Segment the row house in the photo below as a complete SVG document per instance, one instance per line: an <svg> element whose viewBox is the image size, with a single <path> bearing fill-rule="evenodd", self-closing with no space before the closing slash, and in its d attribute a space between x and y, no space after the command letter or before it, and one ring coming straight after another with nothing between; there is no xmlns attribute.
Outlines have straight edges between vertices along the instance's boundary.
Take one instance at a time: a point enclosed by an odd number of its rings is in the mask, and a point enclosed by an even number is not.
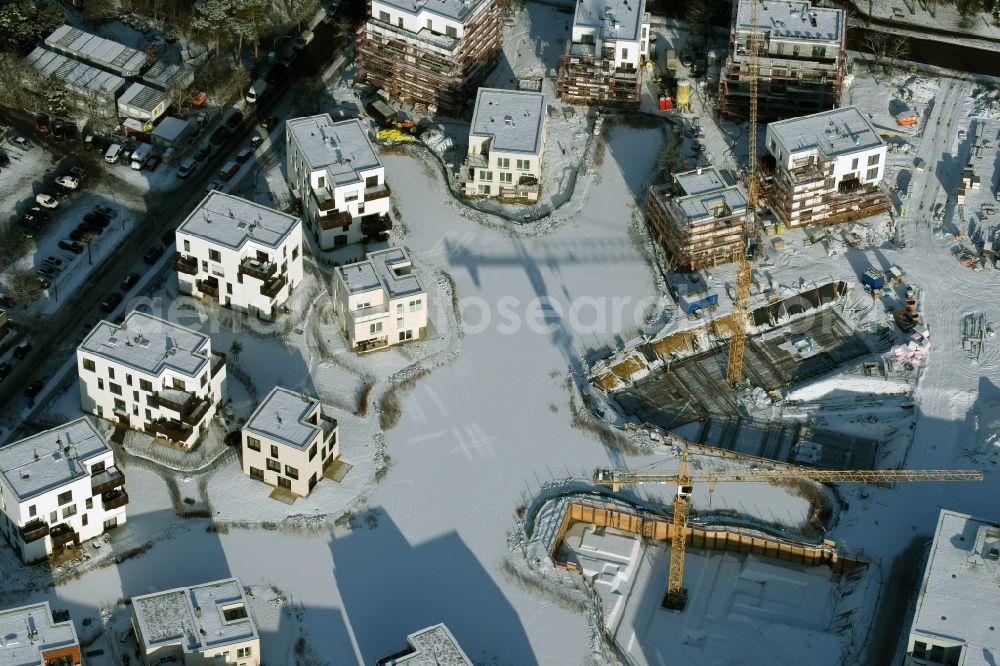
<svg viewBox="0 0 1000 666"><path fill-rule="evenodd" d="M0 611L0 664L15 666L80 666L82 662L81 648L74 624L67 611L60 612L58 620L47 602L34 604Z"/></svg>
<svg viewBox="0 0 1000 666"><path fill-rule="evenodd" d="M3 522L0 527L7 541L24 562L34 562L101 535L106 531L125 523L128 496L124 489L125 477L115 464L114 455L105 438L86 416L0 448L0 503L3 513Z"/></svg>
<svg viewBox="0 0 1000 666"><path fill-rule="evenodd" d="M321 249L326 250L365 240L378 240L391 228L390 211L391 205L389 188L385 181L384 168L364 127L358 119L334 122L328 113L314 116L291 119L286 122L287 159L286 171L293 195L300 201L306 222Z"/></svg>
<svg viewBox="0 0 1000 666"><path fill-rule="evenodd" d="M212 350L209 336L139 311L131 311L121 325L102 321L93 328L77 349L78 372L82 407L84 411L169 441L178 446L190 449L207 429L226 393L226 358L224 353Z"/></svg>
<svg viewBox="0 0 1000 666"><path fill-rule="evenodd" d="M177 229L173 267L177 271L179 291L193 296L211 298L224 306L254 314L265 319L274 319L279 306L287 300L295 286L303 280L302 224L299 218L235 196L214 191L206 196Z"/></svg>

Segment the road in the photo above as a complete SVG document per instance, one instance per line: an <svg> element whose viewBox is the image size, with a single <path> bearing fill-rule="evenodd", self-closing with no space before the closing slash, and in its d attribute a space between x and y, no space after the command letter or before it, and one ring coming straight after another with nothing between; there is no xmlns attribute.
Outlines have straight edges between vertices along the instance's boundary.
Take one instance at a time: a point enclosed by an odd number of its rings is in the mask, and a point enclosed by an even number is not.
<svg viewBox="0 0 1000 666"><path fill-rule="evenodd" d="M297 57L288 75L261 98L239 128L201 164L191 177L175 190L147 195L146 208L148 212L114 252L109 254L65 300L58 312L44 320L24 323L24 331L31 339L33 350L23 362L18 363L0 385L0 405L4 405L0 418L7 423L0 431L0 440L10 441L19 429L23 408L28 404L22 389L35 379L49 380L73 354L80 341L81 323L88 317L99 313L98 305L111 292L118 291L121 278L128 272L145 272L151 269L140 261L142 256L153 244L158 244L164 232L178 226L204 195L204 189L209 181L216 180L219 167L247 143L259 119L269 115L274 106L293 88L296 81L318 73L338 55L333 33L335 20L316 27L314 40ZM24 126L25 115L12 114L18 128L34 138L33 121ZM161 272L170 270L168 261L156 268ZM99 179L99 174L91 173L89 186Z"/></svg>

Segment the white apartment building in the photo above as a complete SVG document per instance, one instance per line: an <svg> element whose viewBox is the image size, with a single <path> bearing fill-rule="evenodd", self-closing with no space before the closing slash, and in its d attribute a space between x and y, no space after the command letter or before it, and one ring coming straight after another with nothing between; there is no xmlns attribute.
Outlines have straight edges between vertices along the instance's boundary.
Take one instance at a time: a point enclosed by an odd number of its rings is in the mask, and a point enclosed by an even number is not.
<svg viewBox="0 0 1000 666"><path fill-rule="evenodd" d="M249 610L242 586L236 577L198 585L173 589L132 598L132 624L141 651L144 664L148 666L167 662L196 666L214 664L238 666L258 666L260 662L260 644L258 632Z"/></svg>
<svg viewBox="0 0 1000 666"><path fill-rule="evenodd" d="M81 649L73 621L68 618L56 621L48 602L34 604L0 611L0 635L3 639L0 643L0 664L15 666L80 666L82 662Z"/></svg>
<svg viewBox="0 0 1000 666"><path fill-rule="evenodd" d="M933 665L964 666L989 663L984 656L1000 654L1000 616L997 611L1000 605L1000 524L991 523L949 510L942 510L926 564L908 640L904 666L929 666Z"/></svg>
<svg viewBox="0 0 1000 666"><path fill-rule="evenodd" d="M377 155L366 130L357 118L334 123L328 113L315 116L291 119L286 122L287 152L286 171L293 194L301 203L307 225L321 248L325 250L361 241L366 237L375 237L391 228L389 189L385 181L384 168Z"/></svg>
<svg viewBox="0 0 1000 666"><path fill-rule="evenodd" d="M624 106L638 106L641 90L641 72L649 51L650 15L645 12L645 0L577 0L570 40L558 66L557 90L560 98L573 103Z"/></svg>
<svg viewBox="0 0 1000 666"><path fill-rule="evenodd" d="M367 351L423 337L427 324L427 295L417 279L412 262L407 252L401 248L389 248L367 254L366 260L338 267L334 283L334 303L341 324L353 349L360 351Z"/></svg>
<svg viewBox="0 0 1000 666"><path fill-rule="evenodd" d="M545 114L546 103L544 94L534 92L479 88L470 129L468 153L465 164L467 177L463 182L466 196L496 197L532 202L537 201L540 191L541 163L546 137Z"/></svg>
<svg viewBox="0 0 1000 666"><path fill-rule="evenodd" d="M208 427L226 393L225 354L211 349L211 342L208 336L148 314L132 310L120 326L103 320L93 328L77 349L78 371L83 410L169 441L186 448L192 447Z"/></svg>
<svg viewBox="0 0 1000 666"><path fill-rule="evenodd" d="M255 314L261 318L274 319L278 306L285 302L294 288L303 279L302 226L298 218L235 196L215 191L208 194L176 230L176 251L173 266L177 273L180 292L213 298L225 306Z"/></svg>
<svg viewBox="0 0 1000 666"><path fill-rule="evenodd" d="M281 387L275 387L250 417L242 429L242 464L245 475L302 496L308 495L340 453L337 420L331 416L332 409L315 398Z"/></svg>
<svg viewBox="0 0 1000 666"><path fill-rule="evenodd" d="M407 638L407 646L399 652L376 661L376 666L437 666L441 665L456 666L472 666L473 662L468 657L449 630L444 624L440 623L410 634Z"/></svg>
<svg viewBox="0 0 1000 666"><path fill-rule="evenodd" d="M882 212L888 208L888 199L879 188L885 170L887 146L867 117L853 106L767 124L766 146L774 160L773 180L766 192L772 210L787 227L811 223L833 223L860 218Z"/></svg>
<svg viewBox="0 0 1000 666"><path fill-rule="evenodd" d="M115 466L114 455L105 438L85 416L0 448L0 503L4 517L0 529L11 546L25 562L39 561L54 553L101 535L107 530L125 523L128 496L124 489L125 475Z"/></svg>

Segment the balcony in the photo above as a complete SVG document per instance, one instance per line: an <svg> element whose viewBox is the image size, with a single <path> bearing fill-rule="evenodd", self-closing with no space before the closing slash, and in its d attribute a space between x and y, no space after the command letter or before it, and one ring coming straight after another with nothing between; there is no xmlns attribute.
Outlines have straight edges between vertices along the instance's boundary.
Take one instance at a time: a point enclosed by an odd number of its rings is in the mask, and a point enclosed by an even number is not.
<svg viewBox="0 0 1000 666"><path fill-rule="evenodd" d="M125 478L123 473L115 467L110 467L91 476L91 484L92 496L94 496L112 491L123 486L125 482Z"/></svg>
<svg viewBox="0 0 1000 666"><path fill-rule="evenodd" d="M337 420L333 418L321 413L320 418L319 426L323 431L323 435L324 443L328 442L336 431L338 426Z"/></svg>
<svg viewBox="0 0 1000 666"><path fill-rule="evenodd" d="M164 389L163 391L154 393L150 401L151 406L170 410L178 414L182 423L196 427L202 420L209 408L210 404L208 400L190 392L173 389Z"/></svg>
<svg viewBox="0 0 1000 666"><path fill-rule="evenodd" d="M79 535L68 525L62 523L51 528L50 535L53 547L59 547L69 543L79 544Z"/></svg>
<svg viewBox="0 0 1000 666"><path fill-rule="evenodd" d="M239 274L263 281L267 280L277 272L277 266L276 262L264 261L251 257L247 257L241 261L239 268Z"/></svg>
<svg viewBox="0 0 1000 666"><path fill-rule="evenodd" d="M326 188L320 188L312 191L318 210L325 212L326 211L337 209L336 203L336 199L332 191Z"/></svg>
<svg viewBox="0 0 1000 666"><path fill-rule="evenodd" d="M388 346L388 337L381 337L357 342L356 348L360 352L364 352L382 348Z"/></svg>
<svg viewBox="0 0 1000 666"><path fill-rule="evenodd" d="M391 194L390 187L384 183L383 184L370 187L367 187L364 192L364 198L366 202L389 197Z"/></svg>
<svg viewBox="0 0 1000 666"><path fill-rule="evenodd" d="M414 40L426 45L452 53L459 44L459 38L434 33L423 28L417 32L409 31L371 17L368 21L368 26L370 30L381 37L390 39L395 36L402 40L404 44Z"/></svg>
<svg viewBox="0 0 1000 666"><path fill-rule="evenodd" d="M351 223L353 219L349 212L340 211L331 215L325 216L321 216L318 221L320 227L324 231L348 227Z"/></svg>
<svg viewBox="0 0 1000 666"><path fill-rule="evenodd" d="M192 275L197 275L199 271L198 262L196 258L188 255L183 255L179 252L175 253L172 265L177 272Z"/></svg>
<svg viewBox="0 0 1000 666"><path fill-rule="evenodd" d="M287 285L287 277L283 275L261 285L260 292L264 297L273 298Z"/></svg>
<svg viewBox="0 0 1000 666"><path fill-rule="evenodd" d="M196 286L199 292L217 298L219 295L219 284L218 279L213 276L205 279L196 281Z"/></svg>
<svg viewBox="0 0 1000 666"><path fill-rule="evenodd" d="M115 490L101 495L101 499L102 505L105 511L108 511L122 507L127 505L129 500L127 493L123 490Z"/></svg>
<svg viewBox="0 0 1000 666"><path fill-rule="evenodd" d="M216 357L212 360L211 375L213 378L226 366L226 355L224 352L212 351L213 356Z"/></svg>
<svg viewBox="0 0 1000 666"><path fill-rule="evenodd" d="M174 419L161 419L151 422L148 427L149 432L154 435L161 436L167 439L178 442L184 442L188 440L193 432L193 427Z"/></svg>
<svg viewBox="0 0 1000 666"><path fill-rule="evenodd" d="M389 231L392 227L391 219L385 215L369 215L362 218L361 225L362 234L367 236Z"/></svg>
<svg viewBox="0 0 1000 666"><path fill-rule="evenodd" d="M50 533L48 524L41 520L36 518L27 523L19 528L22 541L27 544L43 538Z"/></svg>

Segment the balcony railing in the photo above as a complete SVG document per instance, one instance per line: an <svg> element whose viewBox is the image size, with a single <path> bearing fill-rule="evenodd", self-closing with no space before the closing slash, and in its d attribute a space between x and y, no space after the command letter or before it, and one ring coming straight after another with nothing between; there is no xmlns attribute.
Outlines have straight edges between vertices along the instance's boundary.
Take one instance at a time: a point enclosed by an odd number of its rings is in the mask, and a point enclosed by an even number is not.
<svg viewBox="0 0 1000 666"><path fill-rule="evenodd" d="M67 524L60 524L51 528L49 535L51 539L53 547L58 547L71 542L75 543L79 543L79 538L76 532Z"/></svg>
<svg viewBox="0 0 1000 666"><path fill-rule="evenodd" d="M324 230L330 230L349 226L353 219L350 213L345 211L340 211L334 214L320 217L319 222L320 227Z"/></svg>
<svg viewBox="0 0 1000 666"><path fill-rule="evenodd" d="M176 252L173 261L173 267L176 271L190 275L195 275L199 272L198 261L194 256L183 255L179 252Z"/></svg>
<svg viewBox="0 0 1000 666"><path fill-rule="evenodd" d="M380 338L371 339L357 342L357 346L358 350L364 352L388 346L388 337L378 337Z"/></svg>
<svg viewBox="0 0 1000 666"><path fill-rule="evenodd" d="M219 285L218 281L214 276L206 279L196 281L196 287L201 293L215 297L218 297L219 293Z"/></svg>
<svg viewBox="0 0 1000 666"><path fill-rule="evenodd" d="M258 280L265 281L277 272L277 263L268 261L266 262L251 257L247 257L241 261L239 268L239 274L251 277Z"/></svg>
<svg viewBox="0 0 1000 666"><path fill-rule="evenodd" d="M391 192L389 186L384 183L383 184L365 188L364 196L365 202L376 200L390 196Z"/></svg>
<svg viewBox="0 0 1000 666"><path fill-rule="evenodd" d="M409 31L381 21L371 16L368 20L369 26L397 35L404 41L416 40L430 46L452 52L459 43L458 37L450 37L446 35L434 34L423 29L417 32Z"/></svg>
<svg viewBox="0 0 1000 666"><path fill-rule="evenodd" d="M363 235L371 235L387 231L392 228L392 219L385 215L371 215L362 218L361 225L361 230Z"/></svg>
<svg viewBox="0 0 1000 666"><path fill-rule="evenodd" d="M92 496L94 496L108 492L123 486L125 482L125 477L123 473L115 467L110 467L91 476L91 484Z"/></svg>
<svg viewBox="0 0 1000 666"><path fill-rule="evenodd" d="M148 427L152 434L159 435L171 440L179 442L183 442L190 438L193 431L193 427L174 419L160 419L151 423Z"/></svg>
<svg viewBox="0 0 1000 666"><path fill-rule="evenodd" d="M317 204L317 208L321 211L335 210L337 207L336 198L331 190L324 188L319 189L314 189L312 192Z"/></svg>
<svg viewBox="0 0 1000 666"><path fill-rule="evenodd" d="M284 288L287 283L287 277L283 275L281 276L261 285L260 292L263 295L269 298L275 297Z"/></svg>
<svg viewBox="0 0 1000 666"><path fill-rule="evenodd" d="M101 499L104 510L107 511L119 508L128 504L129 500L127 492L123 490L116 490L111 492L102 494Z"/></svg>
<svg viewBox="0 0 1000 666"><path fill-rule="evenodd" d="M213 378L225 367L227 358L225 352L215 351L213 349L212 353L215 358L212 361L211 375Z"/></svg>
<svg viewBox="0 0 1000 666"><path fill-rule="evenodd" d="M208 400L190 392L171 389L167 389L161 392L154 393L150 401L151 406L165 408L178 413L180 417L180 421L188 425L197 426L202 420L207 412L210 405Z"/></svg>
<svg viewBox="0 0 1000 666"><path fill-rule="evenodd" d="M35 519L22 526L19 529L21 538L24 543L30 543L42 538L49 534L49 525L40 519Z"/></svg>

